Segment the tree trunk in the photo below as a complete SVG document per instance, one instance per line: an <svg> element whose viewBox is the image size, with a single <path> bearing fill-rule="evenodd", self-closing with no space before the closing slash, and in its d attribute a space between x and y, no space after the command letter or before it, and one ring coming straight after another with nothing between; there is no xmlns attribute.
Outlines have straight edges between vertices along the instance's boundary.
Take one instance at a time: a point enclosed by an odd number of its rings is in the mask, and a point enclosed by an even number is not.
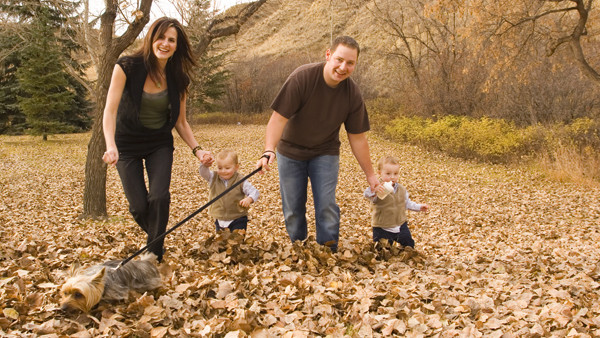
<svg viewBox="0 0 600 338"><path fill-rule="evenodd" d="M107 216L106 205L106 165L102 160L103 151L105 144L101 123L99 124L96 117L92 131L92 135L88 145L88 151L86 159L85 174L85 183L83 201L83 211L82 218L91 218L95 219ZM97 109L96 114L101 116L102 114Z"/></svg>
<svg viewBox="0 0 600 338"><path fill-rule="evenodd" d="M100 43L102 50L100 60L96 67L98 77L94 93L95 107L94 122L92 128L92 135L88 144L88 150L85 169L85 182L83 200L83 210L81 218L103 218L107 217L106 206L106 171L107 165L103 162L102 157L106 147L104 138L102 121L104 108L114 65L120 55L128 46L132 44L149 20L149 16L152 0L143 0L140 6L143 16L130 24L126 32L120 37L113 37L113 33L118 4L118 0L106 0L106 11L101 15Z"/></svg>

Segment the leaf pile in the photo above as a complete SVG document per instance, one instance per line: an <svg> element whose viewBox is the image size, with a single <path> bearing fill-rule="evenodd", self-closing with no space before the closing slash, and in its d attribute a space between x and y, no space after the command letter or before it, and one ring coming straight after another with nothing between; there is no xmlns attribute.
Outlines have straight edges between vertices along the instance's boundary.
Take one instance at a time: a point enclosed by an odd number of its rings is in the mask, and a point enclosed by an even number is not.
<svg viewBox="0 0 600 338"><path fill-rule="evenodd" d="M374 160L385 154L397 155L402 161L401 181L414 201L430 204L430 213L409 213L409 226L416 242L416 250L372 244L369 205L362 196L367 183L346 142L342 148L338 196L342 217L339 251L334 254L314 241L314 212L309 201L309 239L302 243L290 243L282 219L277 170L250 178L262 195L251 208L248 233L215 233L214 222L204 211L167 237L165 260L159 267L165 284L159 289L142 295L132 293L128 301L100 304L89 314L60 312L58 291L71 264L93 265L109 259L125 259L146 243L143 234L131 218L116 170L109 168L107 184L108 220L80 220L87 135L65 135L44 143L28 137L1 137L0 160L0 236L3 245L0 256L0 335L17 336L207 336L243 337L284 336L471 336L514 337L565 336L588 337L600 335L600 249L600 189L552 181L533 171L467 162L392 143L370 134L371 155ZM198 163L178 137L176 141L170 225L174 225L208 201L207 184L197 173ZM228 147L239 151L242 173L250 172L262 152L264 126L195 126L196 135L203 147L216 151Z"/></svg>

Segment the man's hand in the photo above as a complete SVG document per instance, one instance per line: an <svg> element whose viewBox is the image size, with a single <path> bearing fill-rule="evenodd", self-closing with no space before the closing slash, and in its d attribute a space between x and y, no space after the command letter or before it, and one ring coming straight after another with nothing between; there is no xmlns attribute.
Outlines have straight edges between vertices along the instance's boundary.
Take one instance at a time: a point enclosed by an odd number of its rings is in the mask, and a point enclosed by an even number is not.
<svg viewBox="0 0 600 338"><path fill-rule="evenodd" d="M275 157L275 153L276 152L267 150L263 154L259 160L257 161L256 168L258 168L262 167L264 170L269 171L270 169L270 165L273 164ZM262 169L260 172L263 173Z"/></svg>
<svg viewBox="0 0 600 338"><path fill-rule="evenodd" d="M371 191L377 191L377 188L381 185L376 175L370 175L372 176L367 176L367 181L371 189Z"/></svg>

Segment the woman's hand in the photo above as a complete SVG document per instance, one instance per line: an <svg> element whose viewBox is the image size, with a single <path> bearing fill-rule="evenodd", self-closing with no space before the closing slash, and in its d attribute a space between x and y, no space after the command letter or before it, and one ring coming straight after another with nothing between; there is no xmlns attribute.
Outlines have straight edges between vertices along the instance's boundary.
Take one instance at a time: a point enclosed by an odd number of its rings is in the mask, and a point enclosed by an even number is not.
<svg viewBox="0 0 600 338"><path fill-rule="evenodd" d="M105 151L102 158L104 162L108 164L113 166L117 163L119 158L119 154L117 148L115 147L111 147Z"/></svg>
<svg viewBox="0 0 600 338"><path fill-rule="evenodd" d="M196 155L204 166L209 167L211 166L214 161L214 159L210 151L209 151L200 150L196 152Z"/></svg>

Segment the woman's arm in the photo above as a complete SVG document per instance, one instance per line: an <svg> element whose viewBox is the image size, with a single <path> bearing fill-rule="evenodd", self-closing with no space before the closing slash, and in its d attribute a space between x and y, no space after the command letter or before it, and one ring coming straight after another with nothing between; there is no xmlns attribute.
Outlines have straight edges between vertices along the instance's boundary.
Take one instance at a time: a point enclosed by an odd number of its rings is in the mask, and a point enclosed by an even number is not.
<svg viewBox="0 0 600 338"><path fill-rule="evenodd" d="M187 120L186 115L186 98L188 96L184 95L180 103L180 111L178 119L175 125L175 128L180 136L183 140L192 150L199 146L199 144L194 137L193 132ZM195 154L200 160L202 164L210 166L213 161L211 153L208 151L202 150L198 150Z"/></svg>
<svg viewBox="0 0 600 338"><path fill-rule="evenodd" d="M113 165L117 163L119 156L115 141L115 136L117 113L118 108L126 82L126 75L121 66L115 65L112 75L103 115L103 129L106 146L106 151L103 156L103 161L108 164Z"/></svg>

